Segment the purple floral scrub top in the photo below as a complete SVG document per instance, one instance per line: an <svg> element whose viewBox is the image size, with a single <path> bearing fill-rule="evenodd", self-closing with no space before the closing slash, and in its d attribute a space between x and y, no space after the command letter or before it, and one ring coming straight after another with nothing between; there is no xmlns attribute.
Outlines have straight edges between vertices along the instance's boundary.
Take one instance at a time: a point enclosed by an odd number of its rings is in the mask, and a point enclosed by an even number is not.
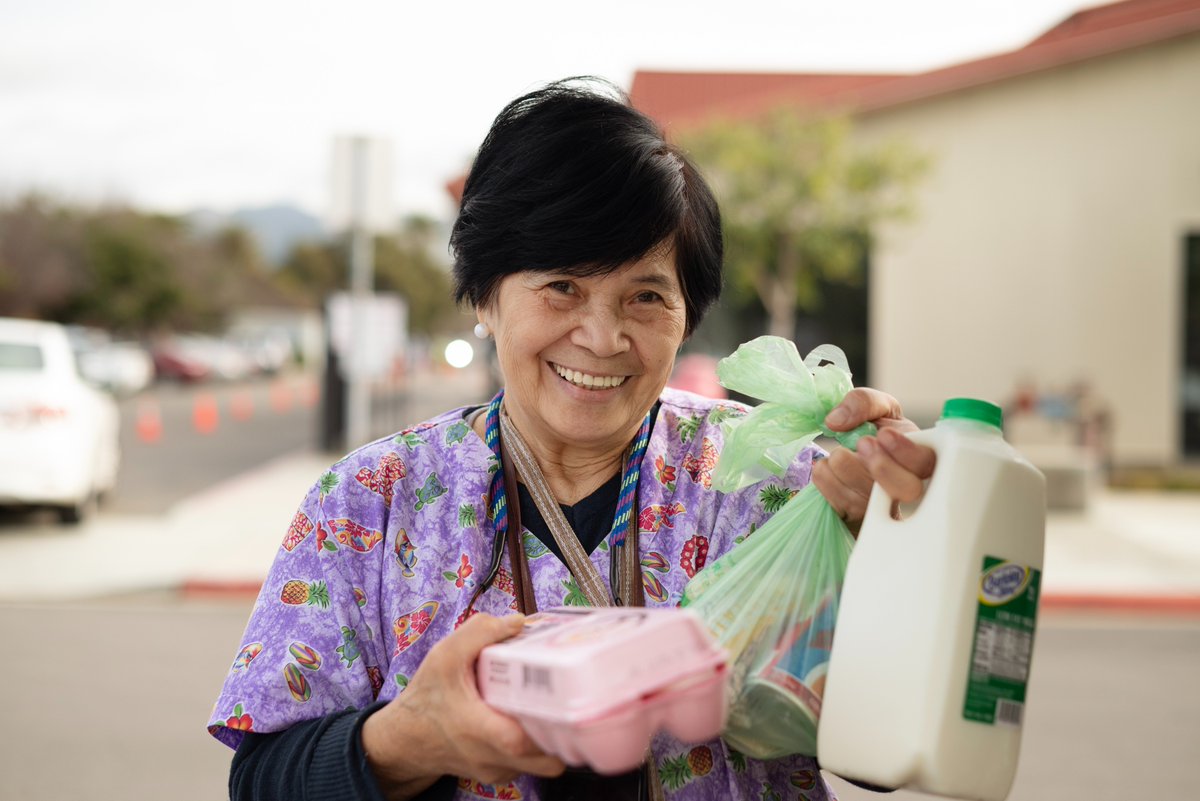
<svg viewBox="0 0 1200 801"><path fill-rule="evenodd" d="M289 527L262 590L210 720L209 732L235 749L244 731L275 732L301 721L395 697L403 691L431 646L463 622L475 582L487 571L494 531L486 515L490 477L498 462L458 409L359 449L332 466L309 491ZM646 606L677 606L688 579L749 535L810 479L814 449L802 451L784 479L771 479L727 496L711 489L711 474L722 445L720 420L744 412L740 405L667 389L664 393L643 465L638 490L638 522ZM811 758L797 756L762 763L733 751L720 740L688 746L663 733L652 745L667 798L691 801L726 799L834 799ZM587 604L567 569L535 536L522 532L538 608ZM536 799L538 780L523 776L510 785L492 786L461 780L457 798ZM506 553L497 580L475 605L476 610L503 616L516 608L510 561ZM590 555L602 577L608 579L607 543ZM646 660L669 659L670 655L647 652Z"/></svg>

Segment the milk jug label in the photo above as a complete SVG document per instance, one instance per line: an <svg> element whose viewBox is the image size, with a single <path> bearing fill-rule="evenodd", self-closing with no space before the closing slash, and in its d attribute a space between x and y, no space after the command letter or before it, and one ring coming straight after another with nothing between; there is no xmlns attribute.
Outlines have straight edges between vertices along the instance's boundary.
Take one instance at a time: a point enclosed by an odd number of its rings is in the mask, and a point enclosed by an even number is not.
<svg viewBox="0 0 1200 801"><path fill-rule="evenodd" d="M980 576L974 640L963 715L966 719L993 725L1021 725L1035 626L1041 571L1020 564L985 555Z"/></svg>

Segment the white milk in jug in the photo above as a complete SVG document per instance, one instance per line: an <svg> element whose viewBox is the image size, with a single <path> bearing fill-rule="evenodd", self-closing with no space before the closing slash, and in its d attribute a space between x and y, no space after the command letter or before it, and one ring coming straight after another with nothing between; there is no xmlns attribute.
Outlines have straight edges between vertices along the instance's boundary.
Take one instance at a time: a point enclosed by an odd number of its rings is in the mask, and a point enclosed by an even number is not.
<svg viewBox="0 0 1200 801"><path fill-rule="evenodd" d="M834 636L818 730L818 760L823 768L841 776L891 788L905 787L958 798L1000 801L1007 796L1016 770L1044 552L1045 479L1001 437L1001 409L981 400L948 400L934 429L913 433L912 439L935 449L938 463L918 507L899 521L891 518L892 499L877 485L872 492L860 534L847 569Z"/></svg>

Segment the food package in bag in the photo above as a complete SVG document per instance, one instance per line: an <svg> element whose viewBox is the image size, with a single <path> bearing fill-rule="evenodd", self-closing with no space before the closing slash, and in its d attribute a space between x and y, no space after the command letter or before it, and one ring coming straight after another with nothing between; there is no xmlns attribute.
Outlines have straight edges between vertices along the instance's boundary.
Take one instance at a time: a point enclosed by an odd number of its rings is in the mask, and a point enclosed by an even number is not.
<svg viewBox="0 0 1200 801"><path fill-rule="evenodd" d="M730 711L722 736L731 746L755 758L766 759L792 754L815 755L817 725L841 587L853 543L851 532L812 483L793 496L772 518L735 548L697 574L685 588L683 605L701 618L730 657ZM713 475L713 487L730 492L773 476L782 476L800 452L823 433L852 449L860 437L876 433L869 423L847 433L830 431L822 421L853 386L844 353L826 344L802 359L792 342L776 337L761 337L743 345L718 365L718 375L724 387L764 401L744 416L722 422L726 442Z"/></svg>

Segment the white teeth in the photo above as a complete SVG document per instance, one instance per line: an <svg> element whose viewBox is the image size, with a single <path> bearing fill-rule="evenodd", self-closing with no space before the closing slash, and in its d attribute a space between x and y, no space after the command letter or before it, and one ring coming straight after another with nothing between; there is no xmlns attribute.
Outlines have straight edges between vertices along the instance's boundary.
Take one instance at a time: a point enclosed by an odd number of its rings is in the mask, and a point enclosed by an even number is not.
<svg viewBox="0 0 1200 801"><path fill-rule="evenodd" d="M555 365L556 372L566 380L575 385L590 389L606 389L621 385L625 380L626 376L595 376Z"/></svg>

